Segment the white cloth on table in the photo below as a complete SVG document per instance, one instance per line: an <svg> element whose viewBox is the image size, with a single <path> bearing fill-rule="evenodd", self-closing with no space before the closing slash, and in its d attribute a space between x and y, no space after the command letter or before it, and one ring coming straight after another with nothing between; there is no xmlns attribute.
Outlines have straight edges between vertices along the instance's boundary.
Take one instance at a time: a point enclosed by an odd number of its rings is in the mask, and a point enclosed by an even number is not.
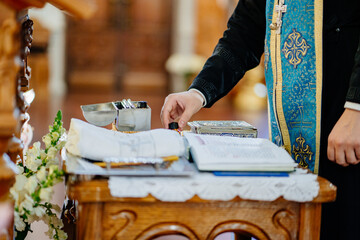
<svg viewBox="0 0 360 240"><path fill-rule="evenodd" d="M297 169L296 172L289 174L289 177L219 177L209 173L200 173L188 178L162 177L110 177L108 184L112 196L117 197L130 197L139 198L148 196L150 194L160 201L182 202L192 198L196 195L205 200L217 200L228 201L238 196L243 199L267 201L273 201L280 197L290 201L303 202L311 201L318 195L319 189L319 184L317 181L317 175L305 173L303 169Z"/></svg>
<svg viewBox="0 0 360 240"><path fill-rule="evenodd" d="M68 135L68 139L65 147L68 152L74 155L89 159L102 160L105 158L116 157L162 157L174 155L181 156L184 154L185 150L184 140L177 132L165 129L158 129L130 134L120 132L98 127L77 119L72 119L71 122Z"/></svg>

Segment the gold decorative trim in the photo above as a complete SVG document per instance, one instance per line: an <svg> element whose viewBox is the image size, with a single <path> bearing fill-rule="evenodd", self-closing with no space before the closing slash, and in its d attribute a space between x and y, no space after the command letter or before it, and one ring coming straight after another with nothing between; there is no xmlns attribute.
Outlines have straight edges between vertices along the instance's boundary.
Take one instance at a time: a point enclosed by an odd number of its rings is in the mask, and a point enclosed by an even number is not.
<svg viewBox="0 0 360 240"><path fill-rule="evenodd" d="M290 154L291 152L291 144L290 137L283 109L282 98L283 82L282 75L281 54L281 47L280 49L281 41L281 35L276 35L276 46L277 44L276 53L276 57L277 66L276 64L277 71L276 69L277 74L276 95L276 102L277 102L276 106L279 124L280 130L282 134L282 138L284 145L285 150L287 150Z"/></svg>
<svg viewBox="0 0 360 240"><path fill-rule="evenodd" d="M271 60L272 64L273 74L273 103L274 111L282 139L285 148L290 154L291 150L290 138L282 106L282 78L281 55L281 46L280 48L281 40L281 35L276 33L278 32L274 30L271 30L270 43ZM272 22L276 21L278 13L276 11L276 6L279 2L275 0L273 10L273 15Z"/></svg>
<svg viewBox="0 0 360 240"><path fill-rule="evenodd" d="M316 156L315 160L314 173L318 173L319 166L320 144L320 138L321 132L320 128L321 120L321 106L322 84L322 80L323 76L322 67L323 64L322 59L323 58L322 51L322 44L323 38L322 40L323 22L323 0L315 0L314 5L314 11L315 27L314 31L315 41L316 65L316 104Z"/></svg>
<svg viewBox="0 0 360 240"><path fill-rule="evenodd" d="M270 33L270 54L272 67L273 77L273 83L272 104L273 110L277 124L278 125L277 113L276 110L276 103L275 99L276 93L276 55L276 46L275 42L276 36L276 30L272 30L271 28ZM275 22L277 18L277 16L275 8L276 4L275 1L277 0L274 0L274 5L272 18L272 22ZM269 132L271 135L271 123L270 114L269 116L270 122ZM270 134L270 139L272 139L272 137Z"/></svg>
<svg viewBox="0 0 360 240"><path fill-rule="evenodd" d="M272 131L271 126L272 126L271 122L271 118L270 103L268 98L267 102L267 106L268 118L268 126L269 136L269 140L272 141Z"/></svg>

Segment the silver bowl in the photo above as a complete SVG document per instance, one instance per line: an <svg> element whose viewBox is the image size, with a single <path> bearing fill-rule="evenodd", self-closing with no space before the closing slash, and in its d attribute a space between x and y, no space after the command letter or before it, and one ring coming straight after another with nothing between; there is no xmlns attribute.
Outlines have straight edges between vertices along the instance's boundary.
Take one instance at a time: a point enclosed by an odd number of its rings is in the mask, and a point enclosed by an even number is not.
<svg viewBox="0 0 360 240"><path fill-rule="evenodd" d="M116 109L112 102L108 102L110 103L105 103L86 105L81 105L82 112L84 117L88 122L97 126L105 126L111 123L115 120L117 113Z"/></svg>

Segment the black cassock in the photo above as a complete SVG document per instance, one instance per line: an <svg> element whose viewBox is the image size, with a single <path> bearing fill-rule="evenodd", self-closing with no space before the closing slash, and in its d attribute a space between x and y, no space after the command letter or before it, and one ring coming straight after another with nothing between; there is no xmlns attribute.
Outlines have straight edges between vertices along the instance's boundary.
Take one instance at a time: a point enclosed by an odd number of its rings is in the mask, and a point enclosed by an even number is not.
<svg viewBox="0 0 360 240"><path fill-rule="evenodd" d="M332 129L344 111L345 100L360 104L360 0L324 0L323 51L323 73L321 139L319 175L327 179L338 187L336 202L323 204L322 213L321 239L326 240L333 239L360 240L360 164L343 167L328 160L327 155L327 139ZM260 57L264 51L265 25L265 10L266 0L240 0L233 14L229 20L227 29L217 45L212 56L207 61L203 69L195 79L190 88L195 88L201 91L205 96L207 103L206 107L210 107L218 100L229 92L241 78L246 71L258 65ZM222 49L226 49L224 56Z"/></svg>

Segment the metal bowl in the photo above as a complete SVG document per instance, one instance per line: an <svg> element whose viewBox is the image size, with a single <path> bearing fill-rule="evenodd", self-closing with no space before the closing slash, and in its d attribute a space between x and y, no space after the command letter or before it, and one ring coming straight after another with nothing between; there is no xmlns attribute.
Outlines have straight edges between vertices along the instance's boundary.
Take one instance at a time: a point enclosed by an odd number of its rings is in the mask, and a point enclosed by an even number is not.
<svg viewBox="0 0 360 240"><path fill-rule="evenodd" d="M110 103L105 103L86 105L81 105L82 112L84 117L88 122L97 126L105 126L111 123L115 120L117 112L112 102L108 102Z"/></svg>

